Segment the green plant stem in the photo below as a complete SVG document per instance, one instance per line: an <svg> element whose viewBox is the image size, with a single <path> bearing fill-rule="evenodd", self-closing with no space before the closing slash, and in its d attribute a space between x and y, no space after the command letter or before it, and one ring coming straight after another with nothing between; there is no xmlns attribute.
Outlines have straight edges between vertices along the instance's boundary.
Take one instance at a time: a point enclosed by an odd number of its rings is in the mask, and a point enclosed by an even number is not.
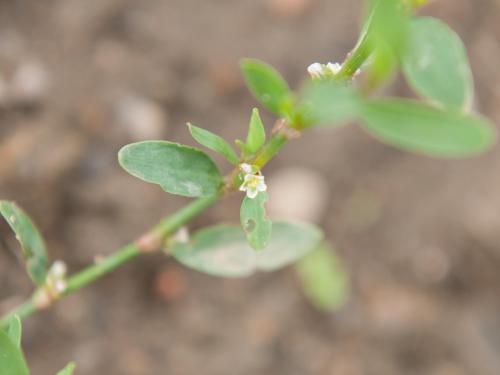
<svg viewBox="0 0 500 375"><path fill-rule="evenodd" d="M89 266L74 275L67 280L67 287L64 293L59 297L64 297L70 295L117 268L144 253L140 246L136 243L132 243L127 245L95 264ZM161 221L148 234L161 241L199 214L216 202L220 196L216 196L205 198L198 198L177 212ZM18 315L22 320L39 310L34 300L34 294L31 298L4 316L0 321L0 327L5 325L12 315Z"/></svg>
<svg viewBox="0 0 500 375"><path fill-rule="evenodd" d="M336 76L340 79L348 79L355 75L358 70L368 58L372 52L371 48L369 44L368 34L368 30L370 26L371 19L369 19L363 30L359 40L355 47L348 55L344 62L340 71Z"/></svg>
<svg viewBox="0 0 500 375"><path fill-rule="evenodd" d="M260 153L255 157L252 163L260 169L270 161L279 151L288 140L285 129L273 135L262 149Z"/></svg>
<svg viewBox="0 0 500 375"><path fill-rule="evenodd" d="M163 244L166 238L220 199L223 195L214 195L216 196L199 198L193 201L172 215L162 220L148 232L137 241L129 244L118 250L114 253L94 264L87 267L67 279L67 287L65 291L59 298L70 295L142 254L155 250ZM261 167L274 157L287 141L286 129L282 129L273 135L258 154L255 159ZM4 327L13 315L18 315L20 319L24 319L34 314L40 309L35 302L36 291L31 298L8 313L0 319L0 327ZM141 241L147 249L141 248ZM152 244L147 244L149 240Z"/></svg>
<svg viewBox="0 0 500 375"><path fill-rule="evenodd" d="M136 242L127 245L95 264L89 266L67 279L67 288L60 298L70 295L140 255L160 248L166 238L216 202L232 189L229 189L218 195L212 197L196 199L183 208L172 215L162 220ZM338 77L346 79L352 77L370 55L371 51L367 37L370 20L369 19L356 46L346 59ZM253 160L253 164L261 168L265 166L279 151L287 142L290 138L290 131L294 130L283 126L267 142ZM0 320L0 328L6 325L13 315L17 315L22 319L29 317L41 309L34 302L35 291L32 297L3 316ZM147 247L146 251L141 247L141 240L145 240L142 245ZM238 186L229 186L233 189ZM146 244L149 239L151 244Z"/></svg>

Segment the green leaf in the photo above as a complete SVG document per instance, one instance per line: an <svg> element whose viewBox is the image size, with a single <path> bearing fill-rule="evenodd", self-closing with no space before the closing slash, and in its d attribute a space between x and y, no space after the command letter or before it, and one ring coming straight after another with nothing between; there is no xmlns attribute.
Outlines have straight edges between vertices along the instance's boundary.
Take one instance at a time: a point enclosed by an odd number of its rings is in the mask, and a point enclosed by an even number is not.
<svg viewBox="0 0 500 375"><path fill-rule="evenodd" d="M0 201L0 213L11 227L21 245L23 257L26 264L27 271L31 279L38 285L42 285L45 281L47 270L47 263L48 263L45 243L41 235L28 215L19 207L14 202L4 201Z"/></svg>
<svg viewBox="0 0 500 375"><path fill-rule="evenodd" d="M0 375L29 375L29 371L28 369L23 355L21 349L16 346L8 335L0 329Z"/></svg>
<svg viewBox="0 0 500 375"><path fill-rule="evenodd" d="M247 85L256 98L270 111L278 116L282 116L290 112L292 104L292 94L288 85L278 72L274 68L267 64L255 59L244 59L241 63L241 68Z"/></svg>
<svg viewBox="0 0 500 375"><path fill-rule="evenodd" d="M270 240L265 250L257 253L249 245L240 226L227 226L223 225L206 228L195 233L188 243L176 243L171 249L174 257L183 264L198 271L217 276L230 277L243 277L248 276L259 270L266 271L273 271L292 263L316 247L322 239L322 232L314 226L308 224L287 222L275 222Z"/></svg>
<svg viewBox="0 0 500 375"><path fill-rule="evenodd" d="M496 134L491 124L483 118L471 115L465 115L457 111L450 110L446 111L408 100L392 99L371 101L365 104L362 113L365 128L377 137L390 144L405 149L439 157L463 157L480 153L488 149L495 142Z"/></svg>
<svg viewBox="0 0 500 375"><path fill-rule="evenodd" d="M343 306L347 299L349 292L349 279L347 274L333 250L329 245L323 243L316 249L308 254L297 262L296 267L305 295L315 307L321 310L328 311L336 310Z"/></svg>
<svg viewBox="0 0 500 375"><path fill-rule="evenodd" d="M119 152L119 163L130 174L147 182L158 184L167 192L188 197L199 197L216 195L222 183L222 178L216 166L210 158L200 150L175 143L164 141L144 141L124 146Z"/></svg>
<svg viewBox="0 0 500 375"><path fill-rule="evenodd" d="M266 139L265 129L261 119L257 108L254 108L252 112L246 144L248 152L251 154L253 154L259 150L264 144Z"/></svg>
<svg viewBox="0 0 500 375"><path fill-rule="evenodd" d="M242 141L236 138L235 143L240 149L244 157L245 158L251 154L245 142Z"/></svg>
<svg viewBox="0 0 500 375"><path fill-rule="evenodd" d="M211 132L188 123L187 125L191 134L196 141L206 147L220 154L225 157L228 161L234 165L236 165L239 163L239 159L237 155L231 146L221 137Z"/></svg>
<svg viewBox="0 0 500 375"><path fill-rule="evenodd" d="M66 367L57 373L57 375L72 375L74 371L75 367L75 363L71 362L66 366Z"/></svg>
<svg viewBox="0 0 500 375"><path fill-rule="evenodd" d="M472 102L473 94L473 81L466 50L459 36L442 21L428 17L418 17L411 22L411 36L409 40L409 46L403 60L403 70L409 83L417 93L445 107L460 109L469 108Z"/></svg>
<svg viewBox="0 0 500 375"><path fill-rule="evenodd" d="M327 81L322 81L311 83L305 87L302 93L303 99L303 103L300 110L301 122L306 127L312 125L337 125L356 118L360 110L361 100L352 88L337 82Z"/></svg>
<svg viewBox="0 0 500 375"><path fill-rule="evenodd" d="M9 320L5 329L5 332L17 348L20 348L21 346L22 326L20 318L16 315L13 315Z"/></svg>
<svg viewBox="0 0 500 375"><path fill-rule="evenodd" d="M272 226L272 221L267 216L265 207L265 203L268 199L268 194L260 191L254 199L245 196L242 203L240 213L240 219L242 227L247 237L247 239L252 248L256 250L263 250L267 245L271 236Z"/></svg>

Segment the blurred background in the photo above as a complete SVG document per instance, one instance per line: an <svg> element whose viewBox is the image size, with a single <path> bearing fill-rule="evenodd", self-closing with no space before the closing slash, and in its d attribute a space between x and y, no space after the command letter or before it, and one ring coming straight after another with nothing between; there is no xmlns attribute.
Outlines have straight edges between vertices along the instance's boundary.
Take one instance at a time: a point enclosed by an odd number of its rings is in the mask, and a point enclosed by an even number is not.
<svg viewBox="0 0 500 375"><path fill-rule="evenodd" d="M71 359L77 361L77 374L139 375L143 374L206 375L295 374L361 375L424 374L429 375L500 374L500 148L470 160L441 161L396 150L379 143L354 126L314 130L287 146L265 171L271 190L270 208L274 214L301 217L317 222L326 232L350 275L352 294L339 311L325 314L314 309L303 296L293 269L236 280L223 280L191 271L159 254L143 257L25 322L23 344L33 374L53 374ZM116 153L123 144L146 139L166 139L194 145L184 125L187 120L231 139L244 137L251 108L257 104L244 86L237 63L241 57L257 57L276 66L293 86L299 85L310 62L341 61L355 43L361 19L361 1L328 0L4 0L0 2L0 198L15 200L31 214L47 239L52 259L64 258L73 272L129 242L165 215L184 205L188 200L169 195L128 175L117 166ZM500 118L500 3L496 0L438 0L421 12L444 19L461 35L468 49L476 83L476 108L498 123ZM12 252L0 248L0 312L4 312L28 296L33 287ZM191 223L191 229L218 222L237 222L240 197L234 197L211 209ZM386 93L407 95L406 84L399 79ZM0 235L15 247L6 224L0 224ZM269 130L275 121L262 111ZM212 154L224 172L230 167Z"/></svg>

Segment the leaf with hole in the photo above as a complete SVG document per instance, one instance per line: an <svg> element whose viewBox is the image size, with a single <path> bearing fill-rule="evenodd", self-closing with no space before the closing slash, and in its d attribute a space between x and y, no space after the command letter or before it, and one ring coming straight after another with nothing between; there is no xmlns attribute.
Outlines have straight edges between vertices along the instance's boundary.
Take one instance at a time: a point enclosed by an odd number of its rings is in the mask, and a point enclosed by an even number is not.
<svg viewBox="0 0 500 375"><path fill-rule="evenodd" d="M23 354L20 348L16 346L12 340L4 331L0 329L0 375L29 375L29 371L26 364Z"/></svg>
<svg viewBox="0 0 500 375"><path fill-rule="evenodd" d="M246 196L243 200L240 211L240 219L242 227L247 237L247 239L252 248L256 250L263 250L267 245L271 236L272 226L272 221L267 216L265 205L265 203L268 199L268 194L265 192L259 192L255 198L250 198Z"/></svg>
<svg viewBox="0 0 500 375"><path fill-rule="evenodd" d="M409 47L403 57L403 70L409 83L415 90L419 94L442 106L459 109L470 108L473 97L473 79L466 51L460 37L442 21L429 17L418 17L411 22L411 36L409 40Z"/></svg>
<svg viewBox="0 0 500 375"><path fill-rule="evenodd" d="M26 266L27 271L31 279L38 285L42 285L45 281L47 270L47 265L48 261L46 251L46 247L43 238L31 219L22 209L13 202L5 201L0 201L0 213L4 218L12 229L15 234L17 239L21 245L22 253Z"/></svg>
<svg viewBox="0 0 500 375"><path fill-rule="evenodd" d="M446 157L464 157L480 153L490 148L495 141L496 135L493 127L486 119L473 115L467 115L454 110L442 110L412 101L400 99L384 99L367 102L363 107L362 116L365 128L379 139L392 145L408 150L423 153L431 156Z"/></svg>
<svg viewBox="0 0 500 375"><path fill-rule="evenodd" d="M228 142L221 137L211 132L188 123L187 125L191 134L196 141L202 145L218 153L227 159L231 163L236 166L239 162L239 159L233 148L228 144Z"/></svg>
<svg viewBox="0 0 500 375"><path fill-rule="evenodd" d="M346 271L342 266L338 258L332 248L327 243L322 244L302 258L296 264L296 269L298 273L304 293L313 305L320 310L329 311L338 309L344 305L347 299L349 292L349 279Z"/></svg>
<svg viewBox="0 0 500 375"><path fill-rule="evenodd" d="M323 238L322 232L315 226L308 224L293 222L274 222L272 234L268 244L265 250L257 252L250 247L240 226L220 225L203 229L195 233L188 243L178 243L173 245L171 252L176 259L187 267L216 276L227 277L244 277L249 276L259 270L264 271L273 271L295 262L310 251L314 249Z"/></svg>
<svg viewBox="0 0 500 375"><path fill-rule="evenodd" d="M130 174L147 182L158 184L167 192L188 197L205 197L217 194L223 182L221 175L213 161L204 153L197 149L166 141L144 141L124 146L119 152L119 163Z"/></svg>
<svg viewBox="0 0 500 375"><path fill-rule="evenodd" d="M244 59L241 63L241 69L248 87L257 99L271 112L279 116L286 116L290 111L293 104L293 96L287 83L275 69L269 65L261 61L254 59Z"/></svg>

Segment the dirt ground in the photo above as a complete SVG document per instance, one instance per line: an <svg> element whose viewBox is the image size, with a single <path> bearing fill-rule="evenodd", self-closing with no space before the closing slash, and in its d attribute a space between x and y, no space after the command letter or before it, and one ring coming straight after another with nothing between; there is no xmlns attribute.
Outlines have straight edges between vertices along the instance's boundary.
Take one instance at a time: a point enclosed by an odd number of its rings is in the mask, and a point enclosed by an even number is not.
<svg viewBox="0 0 500 375"><path fill-rule="evenodd" d="M165 374L248 375L252 374L293 375L429 375L500 375L500 149L469 160L441 161L406 153L378 143L354 125L338 129L313 130L288 146L265 171L271 179L289 167L310 169L327 189L313 215L335 245L351 276L352 292L347 304L339 312L327 314L315 311L302 296L293 269L236 280L223 280L191 271L160 255L150 255L130 264L25 322L23 344L34 375L52 375L71 359L78 363L76 374L136 375ZM64 258L73 272L135 238L160 218L185 204L187 200L164 194L159 188L137 181L119 168L115 156L121 145L144 139L167 139L192 144L184 124L187 120L231 138L243 138L251 107L256 104L244 86L237 67L240 57L256 57L275 65L293 85L299 84L309 63L341 60L354 44L360 20L361 2L316 0L2 0L0 4L0 198L17 200L34 218L47 238L52 259ZM496 0L438 0L423 11L446 20L463 37L468 48L476 82L476 109L500 123L500 3ZM5 311L30 293L31 285L11 251L0 249L0 311ZM194 221L192 229L218 221L238 221L238 199L229 199ZM310 198L303 194L290 201L307 208ZM404 83L398 83L391 90L406 94ZM10 231L2 223L0 235L7 237ZM264 115L267 124L272 125L272 116Z"/></svg>

